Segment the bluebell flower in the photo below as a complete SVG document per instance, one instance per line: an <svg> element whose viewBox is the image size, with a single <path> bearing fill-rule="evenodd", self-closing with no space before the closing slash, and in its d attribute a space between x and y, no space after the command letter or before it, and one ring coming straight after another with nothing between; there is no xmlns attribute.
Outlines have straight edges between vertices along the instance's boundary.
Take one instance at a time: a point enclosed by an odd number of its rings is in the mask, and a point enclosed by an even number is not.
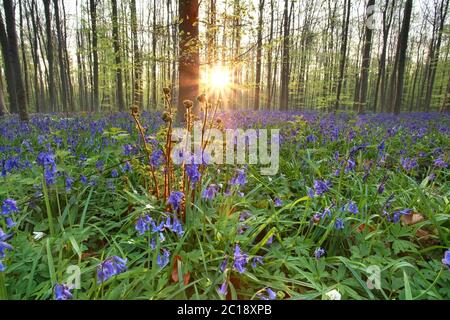
<svg viewBox="0 0 450 320"><path fill-rule="evenodd" d="M245 267L248 261L248 255L242 253L240 248L238 244L236 244L234 254L234 261L233 268L239 272L240 273L241 273L245 272L246 268Z"/></svg>
<svg viewBox="0 0 450 320"><path fill-rule="evenodd" d="M307 193L308 197L312 199L313 197L314 199L314 195L315 195L313 190L309 188L307 188Z"/></svg>
<svg viewBox="0 0 450 320"><path fill-rule="evenodd" d="M344 223L343 219L339 218L337 218L335 222L335 227L337 230L341 230L344 229Z"/></svg>
<svg viewBox="0 0 450 320"><path fill-rule="evenodd" d="M156 224L154 220L152 221L151 222L152 228L152 232L154 233L158 232L162 233L165 229L165 224L166 223L162 222L158 225Z"/></svg>
<svg viewBox="0 0 450 320"><path fill-rule="evenodd" d="M150 247L153 251L156 247L156 241L155 237L152 237L150 243Z"/></svg>
<svg viewBox="0 0 450 320"><path fill-rule="evenodd" d="M9 217L7 218L6 219L6 224L9 229L10 229L17 225L13 220L13 219Z"/></svg>
<svg viewBox="0 0 450 320"><path fill-rule="evenodd" d="M440 168L446 168L448 167L448 163L447 163L441 158L437 158L434 162L434 166Z"/></svg>
<svg viewBox="0 0 450 320"><path fill-rule="evenodd" d="M265 291L267 292L268 296L265 295L261 293L258 293L257 296L258 298L259 296L260 300L275 300L276 298L276 293L272 290L270 288L266 288Z"/></svg>
<svg viewBox="0 0 450 320"><path fill-rule="evenodd" d="M9 199L4 200L2 206L2 212L0 212L4 215L6 215L17 212L19 211L17 204L15 200L11 199L7 198Z"/></svg>
<svg viewBox="0 0 450 320"><path fill-rule="evenodd" d="M228 284L226 280L220 287L218 290L219 295L225 296L225 294L226 296L228 292L227 290Z"/></svg>
<svg viewBox="0 0 450 320"><path fill-rule="evenodd" d="M80 178L80 182L84 185L86 185L88 182L88 180L86 176L82 175Z"/></svg>
<svg viewBox="0 0 450 320"><path fill-rule="evenodd" d="M71 294L70 289L67 285L61 284L56 284L54 288L55 301L56 300L68 300L72 299L72 292Z"/></svg>
<svg viewBox="0 0 450 320"><path fill-rule="evenodd" d="M157 263L160 268L164 268L169 262L170 252L167 250L163 248L163 254L158 253L157 259Z"/></svg>
<svg viewBox="0 0 450 320"><path fill-rule="evenodd" d="M442 263L448 267L450 267L450 250L447 250L444 254L444 258L442 259Z"/></svg>
<svg viewBox="0 0 450 320"><path fill-rule="evenodd" d="M6 269L1 260L0 261L0 272L4 272L5 268Z"/></svg>
<svg viewBox="0 0 450 320"><path fill-rule="evenodd" d="M264 264L263 259L263 257L259 256L257 256L252 259L252 268L256 268L258 263L262 265Z"/></svg>
<svg viewBox="0 0 450 320"><path fill-rule="evenodd" d="M347 208L348 212L349 212L353 214L358 214L359 212L358 206L352 201L350 201L347 206Z"/></svg>
<svg viewBox="0 0 450 320"><path fill-rule="evenodd" d="M102 160L98 160L96 163L96 168L100 171L102 171L104 167L104 162Z"/></svg>
<svg viewBox="0 0 450 320"><path fill-rule="evenodd" d="M119 174L117 169L113 169L111 172L111 173L112 178L116 178L120 175Z"/></svg>
<svg viewBox="0 0 450 320"><path fill-rule="evenodd" d="M178 219L175 218L172 225L172 229L170 229L178 235L178 236L182 236L184 233L183 227L181 223Z"/></svg>
<svg viewBox="0 0 450 320"><path fill-rule="evenodd" d="M418 167L418 163L416 159L414 158L406 158L402 157L401 159L401 163L402 167L407 171L410 171Z"/></svg>
<svg viewBox="0 0 450 320"><path fill-rule="evenodd" d="M134 148L133 147L132 145L126 144L128 145L124 145L123 148L123 154L124 156L128 156L132 153Z"/></svg>
<svg viewBox="0 0 450 320"><path fill-rule="evenodd" d="M37 158L37 163L43 167L44 169L44 177L47 185L51 185L55 183L56 181L56 176L55 176L57 171L54 154L51 151L47 152L40 152Z"/></svg>
<svg viewBox="0 0 450 320"><path fill-rule="evenodd" d="M271 245L273 242L273 236L274 235L270 236L266 243L267 245Z"/></svg>
<svg viewBox="0 0 450 320"><path fill-rule="evenodd" d="M152 221L151 216L150 218L147 214L145 217L139 217L136 223L135 228L138 232L141 235L145 234L150 228L150 224Z"/></svg>
<svg viewBox="0 0 450 320"><path fill-rule="evenodd" d="M210 186L203 191L202 196L203 199L210 200L214 199L215 196L218 191L218 186L215 184L211 184Z"/></svg>
<svg viewBox="0 0 450 320"><path fill-rule="evenodd" d="M269 288L266 288L266 290L269 296L269 300L275 300L277 295L276 294L274 291Z"/></svg>
<svg viewBox="0 0 450 320"><path fill-rule="evenodd" d="M274 206L277 207L281 207L283 204L282 200L280 198L276 197L274 200Z"/></svg>
<svg viewBox="0 0 450 320"><path fill-rule="evenodd" d="M156 149L158 150L153 151L150 158L150 162L152 166L156 168L160 166L163 162L164 164L164 154L162 150L160 149Z"/></svg>
<svg viewBox="0 0 450 320"><path fill-rule="evenodd" d="M178 211L180 208L181 203L183 198L184 198L184 193L179 191L172 191L170 195L167 202L170 206L171 205L174 211Z"/></svg>
<svg viewBox="0 0 450 320"><path fill-rule="evenodd" d="M106 281L113 276L124 272L127 270L126 263L128 261L117 256L113 256L113 257L107 259L100 264L97 268L97 275L98 283L101 283Z"/></svg>
<svg viewBox="0 0 450 320"><path fill-rule="evenodd" d="M186 165L186 166L185 170L191 184L192 185L194 185L200 180L201 176L199 169L199 165L195 164L189 164L191 165Z"/></svg>
<svg viewBox="0 0 450 320"><path fill-rule="evenodd" d="M324 248L318 247L320 248L316 248L314 252L314 255L316 259L320 259L321 257L325 255L326 252Z"/></svg>
<svg viewBox="0 0 450 320"><path fill-rule="evenodd" d="M70 177L66 177L66 192L69 192L71 189L74 182L74 181L75 180Z"/></svg>
<svg viewBox="0 0 450 320"><path fill-rule="evenodd" d="M404 209L402 210L394 211L393 216L393 222L395 223L399 222L400 219L402 215L407 215L411 214L412 210L410 209Z"/></svg>
<svg viewBox="0 0 450 320"><path fill-rule="evenodd" d="M314 180L314 184L315 194L319 196L329 191L332 186L331 182L330 181Z"/></svg>
<svg viewBox="0 0 450 320"><path fill-rule="evenodd" d="M238 169L236 170L236 174L230 181L230 185L244 185L247 183L247 179L245 170L243 169Z"/></svg>
<svg viewBox="0 0 450 320"><path fill-rule="evenodd" d="M229 258L227 257L229 256L225 257L220 266L220 270L223 272L224 272L227 266Z"/></svg>

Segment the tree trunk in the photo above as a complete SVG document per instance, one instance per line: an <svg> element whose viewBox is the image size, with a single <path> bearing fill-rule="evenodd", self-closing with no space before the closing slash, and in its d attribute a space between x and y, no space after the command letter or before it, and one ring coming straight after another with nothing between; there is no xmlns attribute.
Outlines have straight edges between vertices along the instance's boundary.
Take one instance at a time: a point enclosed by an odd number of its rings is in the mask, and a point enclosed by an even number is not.
<svg viewBox="0 0 450 320"><path fill-rule="evenodd" d="M17 95L16 90L16 84L15 75L11 61L8 38L6 31L6 27L4 23L2 15L0 13L0 41L2 49L2 53L4 64L5 74L7 85L7 91L9 99L9 109L11 113L17 113L18 111Z"/></svg>
<svg viewBox="0 0 450 320"><path fill-rule="evenodd" d="M68 111L68 90L66 70L65 65L63 51L63 38L61 26L61 22L60 18L58 0L53 0L55 15L55 19L57 35L58 43L58 59L60 75L61 87L61 100L64 113Z"/></svg>
<svg viewBox="0 0 450 320"><path fill-rule="evenodd" d="M134 64L133 69L134 73L133 84L133 107L142 108L142 93L143 95L142 86L142 62L138 40L137 27L136 1L137 0L131 0L130 4L131 16L131 30L133 45Z"/></svg>
<svg viewBox="0 0 450 320"><path fill-rule="evenodd" d="M260 0L259 7L258 33L257 38L257 42L256 65L256 80L255 93L254 110L259 110L260 106L260 100L261 78L261 71L262 49L262 37L264 4L265 2L264 0Z"/></svg>
<svg viewBox="0 0 450 320"><path fill-rule="evenodd" d="M366 21L365 38L363 48L363 55L361 67L361 71L359 83L359 89L357 102L356 100L358 113L362 113L366 106L366 102L368 86L369 71L371 59L372 39L373 31L371 27L367 25L367 19ZM367 11L375 5L375 0L369 0L367 4ZM366 12L366 16L370 13Z"/></svg>
<svg viewBox="0 0 450 320"><path fill-rule="evenodd" d="M18 107L19 117L21 121L27 122L29 119L27 111L27 103L25 91L23 82L22 77L22 72L20 64L18 48L18 43L17 39L15 14L12 1L8 0L3 0L5 13L6 26L8 41L8 45L9 53L11 61L12 69L15 75L15 84Z"/></svg>
<svg viewBox="0 0 450 320"><path fill-rule="evenodd" d="M118 17L117 0L111 0L112 8L112 20L113 26L112 30L113 36L113 43L115 59L115 67L116 75L115 79L116 89L116 96L118 107L121 112L125 111L125 107L123 94L122 75L122 66L120 45L118 23Z"/></svg>
<svg viewBox="0 0 450 320"><path fill-rule="evenodd" d="M341 97L342 85L344 78L344 74L347 57L347 49L348 37L349 23L350 17L351 1L347 0L346 8L345 6L344 11L344 18L343 23L342 38L340 56L340 61L339 76L338 83L337 87L336 100L334 108L334 111L337 111L341 103Z"/></svg>
<svg viewBox="0 0 450 320"><path fill-rule="evenodd" d="M432 95L435 79L437 66L439 59L441 43L442 43L442 36L446 18L448 12L449 0L442 0L441 4L440 4L438 16L440 20L435 22L440 24L437 33L437 40L433 56L431 57L429 74L428 85L426 89L426 94L424 103L426 112L429 112L431 105L431 101Z"/></svg>
<svg viewBox="0 0 450 320"><path fill-rule="evenodd" d="M394 112L397 116L400 112L402 103L402 99L404 82L404 78L406 59L406 53L407 49L410 26L411 17L413 2L412 0L406 0L404 15L401 32L399 38L399 44L397 53L398 59L397 79L396 88L395 102L394 107ZM395 76L395 73L392 75Z"/></svg>
<svg viewBox="0 0 450 320"><path fill-rule="evenodd" d="M53 50L52 36L51 21L52 19L50 11L50 0L43 0L44 4L44 8L46 21L46 27L47 47L47 51L46 53L47 57L47 61L48 67L47 65L48 75L48 89L50 101L50 111L56 111L56 101L55 88L54 73Z"/></svg>
<svg viewBox="0 0 450 320"><path fill-rule="evenodd" d="M289 96L289 62L290 57L289 36L289 0L284 1L283 26L283 39L282 60L282 64L280 76L281 80L280 91L280 110L288 110Z"/></svg>
<svg viewBox="0 0 450 320"><path fill-rule="evenodd" d="M92 41L91 45L93 64L92 66L93 70L93 103L91 107L91 111L100 111L99 96L99 68L98 49L98 45L97 22L97 11L96 13L97 0L89 0L90 7L91 23Z"/></svg>
<svg viewBox="0 0 450 320"><path fill-rule="evenodd" d="M179 35L180 39L179 46L179 95L177 113L177 121L180 122L184 119L185 109L182 101L188 99L195 100L199 93L199 47L198 43L199 39L199 32L198 19L199 5L198 0L179 0L179 15L181 22L179 25ZM196 102L196 106L194 112L198 114L198 107Z"/></svg>

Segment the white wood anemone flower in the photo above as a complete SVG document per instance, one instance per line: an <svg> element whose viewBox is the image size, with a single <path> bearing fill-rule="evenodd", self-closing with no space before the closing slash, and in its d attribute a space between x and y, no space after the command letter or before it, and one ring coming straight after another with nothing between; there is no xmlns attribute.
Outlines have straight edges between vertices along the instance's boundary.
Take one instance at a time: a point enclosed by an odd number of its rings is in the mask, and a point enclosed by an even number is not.
<svg viewBox="0 0 450 320"><path fill-rule="evenodd" d="M326 297L327 295L328 300L341 300L341 294L335 289L334 289L330 291L325 294Z"/></svg>

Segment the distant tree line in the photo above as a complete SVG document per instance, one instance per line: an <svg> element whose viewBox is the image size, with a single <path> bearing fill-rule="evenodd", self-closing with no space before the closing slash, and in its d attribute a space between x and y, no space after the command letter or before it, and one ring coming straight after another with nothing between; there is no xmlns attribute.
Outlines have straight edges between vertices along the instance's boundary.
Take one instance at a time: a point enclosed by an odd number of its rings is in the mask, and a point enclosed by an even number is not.
<svg viewBox="0 0 450 320"><path fill-rule="evenodd" d="M9 113L18 113L23 121L28 119L28 112L125 111L132 106L150 110L163 108L162 89L167 86L171 90L173 103L181 108L183 99L193 99L208 88L201 75L214 65L221 65L230 70L231 85L223 97L225 107L231 109L276 110L298 110L315 109L325 111L350 110L365 112L448 111L450 103L450 54L449 0L414 1L410 0L205 0L170 0L164 1L142 0L1 0L0 25L1 62L0 75L0 116Z"/></svg>

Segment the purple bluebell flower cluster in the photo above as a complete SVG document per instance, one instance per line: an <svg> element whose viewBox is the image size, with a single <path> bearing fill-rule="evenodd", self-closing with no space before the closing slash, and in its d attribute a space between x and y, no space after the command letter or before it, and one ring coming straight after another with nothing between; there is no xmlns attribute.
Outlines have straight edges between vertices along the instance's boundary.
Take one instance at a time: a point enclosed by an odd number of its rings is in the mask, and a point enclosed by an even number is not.
<svg viewBox="0 0 450 320"><path fill-rule="evenodd" d="M63 284L56 284L54 288L54 292L55 300L68 300L72 299L73 296L70 289L67 285Z"/></svg>
<svg viewBox="0 0 450 320"><path fill-rule="evenodd" d="M167 203L172 206L172 207L175 212L179 210L183 199L184 197L184 193L180 191L173 191L169 196Z"/></svg>
<svg viewBox="0 0 450 320"><path fill-rule="evenodd" d="M113 256L113 257L107 259L100 264L97 268L97 279L98 283L102 283L114 276L122 273L126 271L127 269L126 262L127 264L127 259L123 259L117 256Z"/></svg>
<svg viewBox="0 0 450 320"><path fill-rule="evenodd" d="M248 255L244 253L241 252L241 249L237 243L235 246L234 256L234 260L233 269L238 271L240 273L244 273L246 270L246 266L248 262Z"/></svg>

